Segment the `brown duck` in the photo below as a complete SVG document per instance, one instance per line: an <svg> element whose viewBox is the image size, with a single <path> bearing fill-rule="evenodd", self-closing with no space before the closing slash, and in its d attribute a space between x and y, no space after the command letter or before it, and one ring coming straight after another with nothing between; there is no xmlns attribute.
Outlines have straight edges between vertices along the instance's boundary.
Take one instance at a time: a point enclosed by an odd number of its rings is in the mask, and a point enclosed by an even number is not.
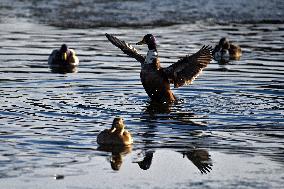
<svg viewBox="0 0 284 189"><path fill-rule="evenodd" d="M146 57L145 57L138 53L136 49L132 46L124 41L120 40L114 36L106 33L106 36L111 43L121 49L127 55L134 58L141 63L141 71L140 76L142 84L145 90L148 95L153 101L160 102L172 102L176 100L176 98L170 88L170 84L173 83L175 88L181 87L185 84L191 84L194 79L201 73L202 69L208 65L212 59L212 48L209 46L203 46L199 51L194 54L190 56L186 56L177 61L177 62L166 68L162 68L160 65L155 37L151 34L146 34L141 41L136 44L139 45L145 44L148 45L148 51Z"/></svg>
<svg viewBox="0 0 284 189"><path fill-rule="evenodd" d="M133 143L133 140L131 134L125 129L125 125L124 124L123 119L118 117L114 119L112 125L111 129L106 129L100 133L99 134L97 137L97 143L100 145L121 145L121 146L125 145L129 145Z"/></svg>

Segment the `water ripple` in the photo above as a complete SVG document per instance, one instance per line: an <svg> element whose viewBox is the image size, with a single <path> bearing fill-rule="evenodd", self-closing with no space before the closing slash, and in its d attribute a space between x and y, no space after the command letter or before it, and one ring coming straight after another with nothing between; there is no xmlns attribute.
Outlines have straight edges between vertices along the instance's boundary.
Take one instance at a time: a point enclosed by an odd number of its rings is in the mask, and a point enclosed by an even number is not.
<svg viewBox="0 0 284 189"><path fill-rule="evenodd" d="M67 170L75 166L74 175L86 175L80 165L87 165L95 157L107 157L110 152L100 151L96 143L96 137L100 130L108 128L115 116L123 116L128 129L135 139L134 149L123 151L123 157L130 153L134 156L139 152L157 151L153 155L163 159L159 153L169 149L178 156L192 157L195 149L208 149L209 153L242 154L245 158L254 156L268 158L266 163L273 167L274 163L283 165L283 130L284 122L283 59L283 39L279 37L279 32L283 31L283 27L276 24L263 25L239 24L235 30L233 25L215 25L211 26L195 25L178 25L160 28L145 28L137 30L128 28L104 28L93 30L70 29L64 30L43 25L37 30L32 29L39 26L29 23L22 23L22 32L8 23L1 23L0 36L4 38L0 43L0 76L0 139L1 143L0 154L0 178L17 177L30 174L44 168L63 168ZM158 106L150 102L140 82L139 76L140 66L106 41L104 32L116 33L122 38L135 44L144 34L150 31L157 35L162 65L166 66L175 61L182 55L194 53L205 43L215 44L221 36L227 36L233 41L244 47L244 54L240 61L233 61L225 65L221 65L213 61L194 82L194 84L173 91L180 100L175 104ZM78 72L65 74L53 73L47 68L47 59L51 49L59 47L63 40L75 48L81 61ZM109 171L109 168L101 168L107 161L92 165ZM145 53L146 49L138 47L140 51Z"/></svg>

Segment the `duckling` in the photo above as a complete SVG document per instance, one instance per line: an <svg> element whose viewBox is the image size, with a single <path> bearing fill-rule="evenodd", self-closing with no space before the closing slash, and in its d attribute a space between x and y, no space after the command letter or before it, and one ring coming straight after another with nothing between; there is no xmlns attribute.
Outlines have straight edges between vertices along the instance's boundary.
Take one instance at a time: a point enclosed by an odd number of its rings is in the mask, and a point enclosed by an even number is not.
<svg viewBox="0 0 284 189"><path fill-rule="evenodd" d="M53 50L48 59L48 63L50 66L51 67L68 67L66 66L74 67L78 66L79 62L79 60L77 56L76 55L75 51L73 49L69 49L66 44L62 44L61 48L58 50Z"/></svg>
<svg viewBox="0 0 284 189"><path fill-rule="evenodd" d="M223 61L228 62L230 59L235 60L239 60L242 54L241 48L237 45L230 43L228 39L224 37L225 38L221 38L218 45L216 45L213 51L213 55L215 60L218 61Z"/></svg>
<svg viewBox="0 0 284 189"><path fill-rule="evenodd" d="M125 131L125 126L123 120L123 119L118 117L114 119L112 125L111 129L106 129L100 133L99 134L97 137L97 143L100 145L129 145L133 143L133 140L131 135L126 129Z"/></svg>
<svg viewBox="0 0 284 189"><path fill-rule="evenodd" d="M210 62L212 59L212 47L208 46L203 46L199 51L194 54L190 56L188 55L182 58L175 63L170 66L166 68L161 68L157 48L156 40L154 36L150 34L145 35L141 41L136 44L139 45L146 44L148 47L148 51L146 56L142 56L134 47L124 41L119 40L118 38L114 36L109 34L105 34L108 39L111 43L119 48L126 54L141 63L141 69L140 76L142 84L146 92L151 99L152 100L160 103L164 103L173 102L177 100L170 88L170 84L174 84L174 87L177 88L182 86L186 84L191 84L192 82Z"/></svg>

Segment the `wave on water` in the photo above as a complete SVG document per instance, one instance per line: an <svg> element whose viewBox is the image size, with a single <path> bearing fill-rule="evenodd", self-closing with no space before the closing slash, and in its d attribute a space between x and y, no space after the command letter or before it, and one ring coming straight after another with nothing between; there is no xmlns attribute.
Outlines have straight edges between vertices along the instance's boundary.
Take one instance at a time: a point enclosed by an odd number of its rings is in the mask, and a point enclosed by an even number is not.
<svg viewBox="0 0 284 189"><path fill-rule="evenodd" d="M36 20L42 23L61 27L72 28L116 27L151 26L164 26L178 24L189 24L199 22L205 22L210 24L245 23L284 23L284 1L280 0L249 0L196 0L175 0L177 1L166 0L162 1L158 0L145 0L141 1L129 0L85 0L81 1L75 0L64 1L50 0L17 0L13 1L5 0L0 1L0 21L7 17L22 17Z"/></svg>

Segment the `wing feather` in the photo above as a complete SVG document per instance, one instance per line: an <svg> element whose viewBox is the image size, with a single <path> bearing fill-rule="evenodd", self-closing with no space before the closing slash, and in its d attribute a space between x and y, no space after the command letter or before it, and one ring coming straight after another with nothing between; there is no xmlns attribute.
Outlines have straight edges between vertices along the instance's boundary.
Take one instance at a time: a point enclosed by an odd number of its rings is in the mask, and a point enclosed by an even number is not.
<svg viewBox="0 0 284 189"><path fill-rule="evenodd" d="M211 46L203 46L199 51L194 54L190 56L186 56L182 58L175 63L168 67L164 69L164 71L168 78L171 83L174 83L174 87L177 88L186 84L191 84L194 80L210 62L212 59L212 50L213 50Z"/></svg>
<svg viewBox="0 0 284 189"><path fill-rule="evenodd" d="M143 63L144 63L145 59L145 57L138 53L138 52L133 46L128 43L127 43L124 41L122 41L116 37L110 34L106 34L108 33L105 34L108 40L114 45L119 48L126 54L131 57L136 59L138 62Z"/></svg>

